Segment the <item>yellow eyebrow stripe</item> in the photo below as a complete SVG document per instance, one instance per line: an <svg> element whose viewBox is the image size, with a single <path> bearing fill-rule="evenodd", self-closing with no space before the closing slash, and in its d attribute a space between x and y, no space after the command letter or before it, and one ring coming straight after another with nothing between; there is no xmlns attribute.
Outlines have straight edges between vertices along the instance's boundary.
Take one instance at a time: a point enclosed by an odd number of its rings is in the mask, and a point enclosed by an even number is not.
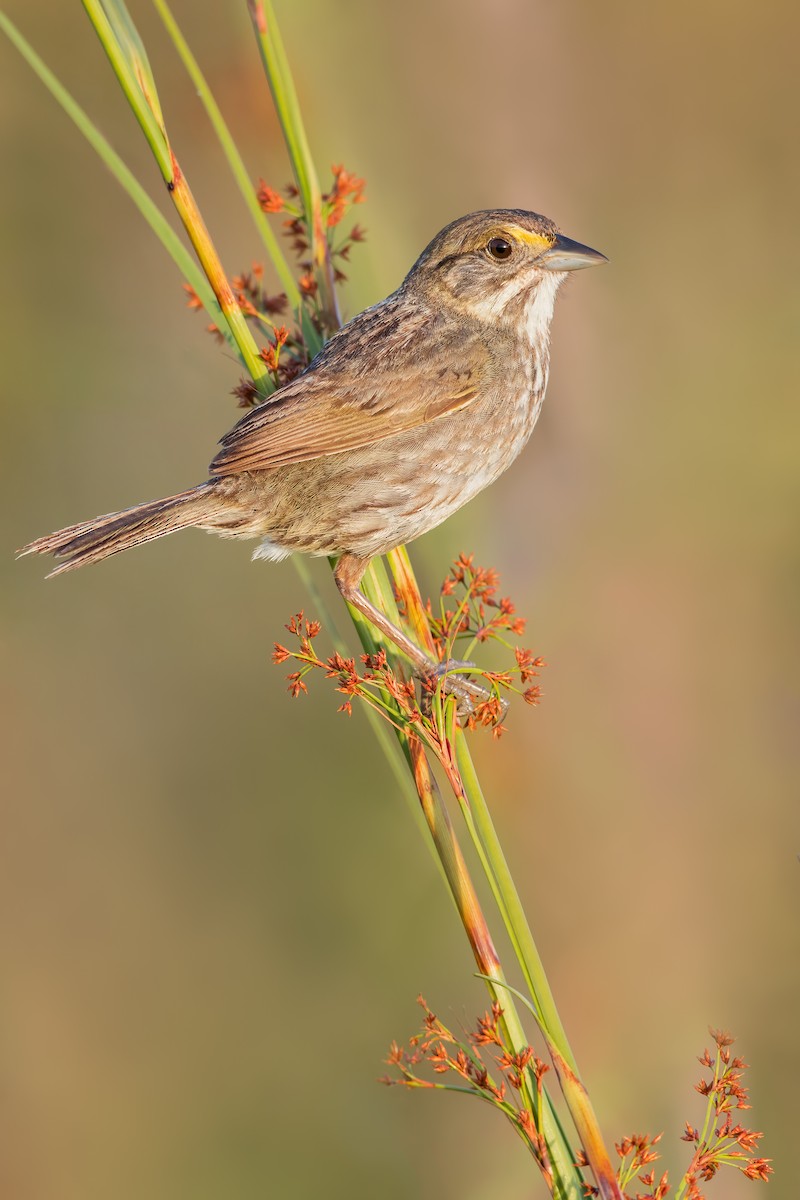
<svg viewBox="0 0 800 1200"><path fill-rule="evenodd" d="M525 243L535 249L540 250L551 247L554 243L554 239L536 233L517 226L511 226L509 230L517 240Z"/></svg>

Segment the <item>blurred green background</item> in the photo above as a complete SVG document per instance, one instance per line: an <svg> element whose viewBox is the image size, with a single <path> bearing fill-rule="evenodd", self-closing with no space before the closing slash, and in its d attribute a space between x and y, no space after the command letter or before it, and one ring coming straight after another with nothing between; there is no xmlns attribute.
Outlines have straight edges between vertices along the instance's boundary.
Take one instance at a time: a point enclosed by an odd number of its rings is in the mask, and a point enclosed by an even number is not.
<svg viewBox="0 0 800 1200"><path fill-rule="evenodd" d="M573 278L557 306L549 397L532 445L497 486L412 550L425 590L435 589L459 550L495 567L529 624L528 642L549 661L541 709L514 711L501 744L476 734L475 752L577 1056L608 1135L663 1128L667 1164L686 1161L679 1130L701 1110L692 1089L709 1024L732 1029L751 1070L753 1121L778 1169L769 1196L795 1196L798 1041L798 516L800 501L797 4L562 2L282 3L279 7L319 167L341 161L368 181L368 246L357 249L344 301L350 315L394 289L423 244L447 221L474 208L507 205L538 209L611 257L610 267ZM250 565L248 548L188 533L46 585L42 562L12 563L13 548L60 525L194 484L237 411L229 392L240 374L185 307L179 277L124 195L8 44L0 43L1 438L2 728L0 1186L8 1200L172 1200L176 1197L520 1197L543 1193L530 1161L500 1117L458 1099L380 1089L386 1046L416 1029L418 990L448 1022L472 1022L486 1000L437 872L360 716L346 721L327 689L292 703L268 654L289 613L307 603L292 566ZM243 4L174 2L253 172L278 185L289 178ZM148 46L174 143L231 272L249 267L258 244L200 108L150 6L130 5ZM12 1L4 6L159 196L155 170L78 3ZM713 1194L738 1200L755 1186L731 1172ZM318 584L336 602L326 567L316 563Z"/></svg>

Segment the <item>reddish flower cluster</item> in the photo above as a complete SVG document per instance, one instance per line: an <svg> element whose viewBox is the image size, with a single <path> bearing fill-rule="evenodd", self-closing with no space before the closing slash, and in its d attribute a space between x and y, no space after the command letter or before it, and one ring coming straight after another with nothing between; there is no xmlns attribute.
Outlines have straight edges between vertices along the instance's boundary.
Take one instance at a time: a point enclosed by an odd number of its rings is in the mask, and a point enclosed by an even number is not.
<svg viewBox="0 0 800 1200"><path fill-rule="evenodd" d="M516 608L509 598L498 596L499 576L495 569L475 566L474 556L461 554L452 567L440 590L439 611L435 615L431 602L426 605L434 647L441 662L459 656L469 660L477 645L493 640L514 651L515 666L512 670L500 673L484 673L496 685L511 689L513 673L519 676L520 683L532 685L519 690L527 704L537 705L541 698L541 687L531 682L546 664L542 658L519 646L512 646L507 636L519 637L524 634L526 620L516 615ZM456 654L457 644L468 643L463 653ZM453 598L456 602L452 608L447 605L447 600Z"/></svg>
<svg viewBox="0 0 800 1200"><path fill-rule="evenodd" d="M365 181L338 164L332 168L333 182L330 190L321 195L321 222L324 227L328 251L334 263L334 277L336 283L345 281L346 277L338 263L348 260L353 245L365 241L365 231L356 224L338 244L333 241L333 229L339 225L353 205L364 203ZM258 201L263 211L270 214L285 213L284 232L303 272L299 280L301 292L310 299L316 298L318 289L309 252L310 242L306 216L299 202L298 188L293 184L286 185L283 196L260 178L257 191Z"/></svg>
<svg viewBox="0 0 800 1200"><path fill-rule="evenodd" d="M263 287L264 265L254 261L250 271L237 274L231 281L239 304L246 316L262 319L264 315L274 318L285 313L288 305L285 293L270 295Z"/></svg>
<svg viewBox="0 0 800 1200"><path fill-rule="evenodd" d="M513 665L502 672L469 667L485 691L486 698L475 705L463 719L467 727L490 726L495 737L501 736L505 726L499 723L506 709L505 693L518 693L529 703L539 703L539 687L530 683L544 662L530 651L510 644L505 635L524 629L524 622L514 616L514 607L508 599L496 599L497 574L473 566L471 558L459 557L443 586L442 596L454 597L457 606L451 611L441 603L441 616L433 617L430 602L426 610L436 649L441 659L449 662L455 638L470 638L471 643L495 640L513 651ZM419 697L413 679L406 679L401 662L394 666L385 651L361 655L359 661L336 654L324 659L315 652L310 635L304 629L302 614L298 614L287 627L301 643L295 651L276 643L273 659L277 664L292 658L301 668L290 677L290 689L294 696L307 689L295 686L316 669L337 680L337 690L348 697L339 710L351 714L353 697L360 698L398 729L421 738L449 773L453 768L453 752L447 722L453 705L443 703L442 679L423 680ZM455 670L464 671L463 664L454 663Z"/></svg>
<svg viewBox="0 0 800 1200"><path fill-rule="evenodd" d="M707 1099L706 1118L702 1132L690 1124L686 1124L683 1140L694 1145L694 1154L685 1175L687 1200L705 1200L699 1183L710 1181L722 1166L734 1165L749 1179L767 1181L772 1171L770 1160L753 1156L763 1133L747 1129L739 1123L734 1123L733 1111L750 1109L748 1091L740 1082L747 1064L740 1058L731 1056L730 1047L735 1039L722 1031L710 1030L716 1046L715 1056L706 1049L698 1061L712 1073L698 1082L695 1089Z"/></svg>
<svg viewBox="0 0 800 1200"><path fill-rule="evenodd" d="M249 270L233 277L232 284L237 303L246 319L258 328L260 334L267 330L271 340L260 352L269 369L274 390L284 386L303 371L333 329L326 327L318 297L319 288L310 256L309 234L297 187L289 183L282 195L260 178L257 189L258 202L265 213L285 213L284 232L299 261L298 285L302 299L303 314L293 327L276 326L275 319L287 312L288 302L285 293L271 295L263 287L264 265L255 262ZM348 261L352 246L365 240L364 231L356 224L338 243L334 243L333 231L352 206L364 201L364 181L338 165L333 167L332 188L321 196L321 219L327 242L326 251L332 263L335 282L340 283L346 278L339 264ZM232 391L241 407L249 407L265 398L252 382L244 377ZM184 284L189 309L202 310L203 304L190 284ZM206 328L221 343L224 339L218 326L213 323Z"/></svg>
<svg viewBox="0 0 800 1200"><path fill-rule="evenodd" d="M322 197L328 227L331 228L339 224L350 206L364 202L365 181L349 172L341 165L335 165L331 168L334 179L332 189Z"/></svg>
<svg viewBox="0 0 800 1200"><path fill-rule="evenodd" d="M258 184L257 193L257 197L260 207L265 213L274 214L283 211L285 205L285 201L279 192L268 186L264 180L260 178Z"/></svg>
<svg viewBox="0 0 800 1200"><path fill-rule="evenodd" d="M275 391L295 378L306 368L312 356L301 328L296 325L290 330L284 325L275 325L275 318L286 311L288 303L285 294L270 295L262 286L264 270L263 264L253 263L250 271L234 276L232 282L237 302L245 318L258 328L260 335L266 331L270 341L260 351L261 357L268 366ZM260 402L264 398L250 377L243 377L232 390L241 407L248 407ZM203 309L202 302L190 284L183 284L187 297L187 306L193 310ZM223 339L218 327L212 324L206 327L219 341Z"/></svg>
<svg viewBox="0 0 800 1200"><path fill-rule="evenodd" d="M661 1139L661 1133L653 1137L643 1134L631 1134L614 1145L621 1160L618 1172L618 1180L622 1190L635 1178L650 1190L645 1194L637 1192L635 1200L663 1200L669 1190L668 1173L664 1172L656 1184L654 1168L645 1172L644 1168L659 1159L660 1155L653 1148ZM587 1189L587 1194L593 1193ZM628 1193L623 1194L628 1197Z"/></svg>
<svg viewBox="0 0 800 1200"><path fill-rule="evenodd" d="M706 1200L700 1185L711 1181L723 1166L736 1167L747 1179L767 1181L773 1170L769 1160L753 1155L763 1134L733 1122L733 1110L749 1109L748 1092L740 1081L746 1065L741 1058L732 1057L729 1048L733 1040L727 1033L710 1030L717 1048L714 1056L707 1048L698 1061L711 1072L710 1078L703 1077L694 1089L708 1099L702 1131L687 1121L681 1140L694 1145L694 1153L676 1193L676 1200ZM621 1159L618 1175L621 1189L628 1200L663 1200L669 1190L666 1172L656 1184L654 1171L639 1173L660 1156L652 1149L660 1140L661 1134L653 1138L635 1134L624 1139L615 1146ZM632 1196L625 1190L635 1178L650 1190ZM590 1188L586 1194L595 1194Z"/></svg>
<svg viewBox="0 0 800 1200"><path fill-rule="evenodd" d="M359 697L393 724L396 728L410 731L412 726L420 733L425 733L425 719L417 701L414 680L406 680L390 667L385 651L379 650L375 655L361 654L359 661L363 668L357 667L355 658L345 658L337 651L324 660L318 656L311 643L319 629L318 623L305 621L300 611L285 628L298 637L299 649L291 650L279 643L274 644L272 659L277 665L291 659L300 665L300 669L287 675L290 693L295 697L302 691L308 691L304 678L314 669L322 671L325 677L336 681L336 690L348 698L337 710L352 716L352 698Z"/></svg>
<svg viewBox="0 0 800 1200"><path fill-rule="evenodd" d="M281 350L287 342L289 335L286 326L281 326L273 329L273 343L264 347L260 350L260 356L272 374L277 388L287 381L281 374Z"/></svg>
<svg viewBox="0 0 800 1200"><path fill-rule="evenodd" d="M524 619L515 615L515 607L508 597L498 597L499 577L496 569L479 567L474 564L474 555L461 554L453 565L440 590L440 612L434 616L430 600L428 604L432 633L442 655L449 655L457 639L470 638L482 643L490 638L498 639L505 631L519 637L524 633L526 623ZM448 609L444 602L446 598L458 596L459 590L462 594L456 609Z"/></svg>
<svg viewBox="0 0 800 1200"><path fill-rule="evenodd" d="M541 1110L542 1077L550 1068L527 1046L516 1052L506 1042L502 1028L503 1008L497 1003L478 1020L475 1032L467 1032L464 1040L457 1039L430 1009L421 995L417 1000L425 1014L421 1032L410 1039L406 1050L393 1041L386 1062L397 1072L396 1076L384 1076L380 1081L390 1086L459 1090L492 1104L512 1123L525 1139L548 1183L552 1188L553 1175L544 1138L537 1128L533 1113ZM460 1082L457 1087L425 1078L419 1071L426 1067L436 1076L454 1075ZM481 1047L493 1047L494 1066L499 1073L494 1077L481 1051ZM532 1094L538 1094L538 1103L531 1104Z"/></svg>

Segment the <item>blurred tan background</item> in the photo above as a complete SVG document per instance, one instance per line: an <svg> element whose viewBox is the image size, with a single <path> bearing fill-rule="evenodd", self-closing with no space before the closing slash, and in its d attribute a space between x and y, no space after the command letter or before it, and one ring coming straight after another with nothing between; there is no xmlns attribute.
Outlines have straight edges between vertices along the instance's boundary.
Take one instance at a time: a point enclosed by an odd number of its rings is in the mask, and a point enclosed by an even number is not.
<svg viewBox="0 0 800 1200"><path fill-rule="evenodd" d="M402 6L357 1L279 5L319 166L341 161L368 181L367 246L356 251L345 303L351 314L393 290L424 243L449 219L480 206L536 208L612 258L608 268L574 277L558 305L549 398L531 447L495 488L413 549L425 589L435 588L460 549L498 568L548 666L541 709L514 711L503 743L476 735L475 751L582 1070L609 1136L663 1128L666 1162L676 1173L686 1157L679 1130L701 1110L692 1089L709 1024L732 1029L751 1068L752 1120L777 1168L770 1197L795 1197L798 1042L798 516L800 497L797 5L702 3L410 1ZM120 189L7 43L0 43L1 487L3 823L0 851L2 1195L10 1200L118 1200L237 1197L525 1197L543 1192L529 1160L500 1117L458 1099L380 1089L386 1045L416 1029L418 990L446 1020L471 1022L485 1001L453 912L404 804L358 717L346 721L321 683L308 700L291 703L268 653L290 612L307 603L292 566L250 565L247 547L186 534L47 585L42 562L12 563L13 547L63 524L182 488L201 479L217 438L238 415L229 392L239 373L184 306L179 276ZM288 177L243 4L174 2L243 148L252 174L279 185ZM198 104L149 5L130 5L149 47L173 140L231 272L248 267L258 244ZM8 0L4 6L158 195L157 175L79 4ZM755 1187L732 1173L711 1193L737 1200ZM325 566L315 566L320 586L336 601Z"/></svg>

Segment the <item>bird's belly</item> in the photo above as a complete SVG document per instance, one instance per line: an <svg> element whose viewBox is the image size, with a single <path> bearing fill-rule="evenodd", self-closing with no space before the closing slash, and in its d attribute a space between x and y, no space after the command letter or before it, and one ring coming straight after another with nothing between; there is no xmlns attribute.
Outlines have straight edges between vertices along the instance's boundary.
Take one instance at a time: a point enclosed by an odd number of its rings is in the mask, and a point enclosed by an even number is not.
<svg viewBox="0 0 800 1200"><path fill-rule="evenodd" d="M531 434L541 406L542 394L527 388L522 392L495 401L490 396L472 409L445 417L357 450L284 467L274 473L255 473L267 483L271 476L273 487L258 488L266 502L258 529L267 539L257 553L260 557L277 558L294 551L333 556L347 551L366 557L381 554L436 527L494 481L515 460Z"/></svg>
<svg viewBox="0 0 800 1200"><path fill-rule="evenodd" d="M363 556L382 553L398 544L409 541L436 527L498 478L518 456L532 432L540 406L528 389L510 404L499 406L499 411L453 415L363 450L363 468L357 486L352 489L343 517L349 529L350 549Z"/></svg>

